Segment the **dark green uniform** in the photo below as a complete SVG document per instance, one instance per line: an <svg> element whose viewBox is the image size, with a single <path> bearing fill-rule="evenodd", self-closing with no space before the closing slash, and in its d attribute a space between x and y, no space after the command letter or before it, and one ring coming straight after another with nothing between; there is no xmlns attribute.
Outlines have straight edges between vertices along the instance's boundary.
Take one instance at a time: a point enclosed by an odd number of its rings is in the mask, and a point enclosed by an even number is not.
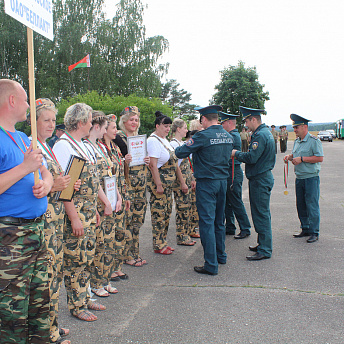
<svg viewBox="0 0 344 344"><path fill-rule="evenodd" d="M237 219L241 233L244 234L250 235L250 229L251 227L244 204L242 200L242 194L243 172L241 166L241 162L237 158L234 162L234 178L232 178L233 172L232 160L230 160L229 177L227 185L226 206L225 210L226 220L226 232L229 234L234 234L236 229L235 224L235 218ZM234 149L239 150L241 149L241 140L240 135L237 129L233 129L230 133L233 139Z"/></svg>
<svg viewBox="0 0 344 344"><path fill-rule="evenodd" d="M275 144L273 136L265 124L261 124L253 133L251 139L248 152L242 152L236 151L235 158L246 164L245 170L246 176L249 181L249 193L252 219L254 224L255 229L258 234L258 253L268 257L272 255L272 239L271 224L270 201L270 197L274 182L273 176L271 171L274 167L276 159L275 152Z"/></svg>
<svg viewBox="0 0 344 344"><path fill-rule="evenodd" d="M197 181L196 188L196 200L199 216L199 223L201 240L204 251L204 269L213 274L217 274L218 270L218 262L223 264L226 263L227 255L225 251L225 227L224 222L225 202L227 186L227 181L229 173L229 162L231 153L233 146L233 140L229 133L223 129L221 125L212 125L206 129L198 132L185 145L176 148L175 153L178 158L184 158L188 156L192 153L194 170L194 175Z"/></svg>

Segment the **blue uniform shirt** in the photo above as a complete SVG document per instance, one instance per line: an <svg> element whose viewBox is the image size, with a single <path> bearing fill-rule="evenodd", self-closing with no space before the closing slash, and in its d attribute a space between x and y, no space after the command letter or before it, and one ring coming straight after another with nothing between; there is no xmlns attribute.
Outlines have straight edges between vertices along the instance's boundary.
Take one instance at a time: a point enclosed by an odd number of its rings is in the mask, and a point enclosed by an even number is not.
<svg viewBox="0 0 344 344"><path fill-rule="evenodd" d="M47 196L39 199L34 196L32 188L34 185L34 173L29 173L0 195L0 217L9 216L30 219L38 217L44 214L47 209ZM22 163L24 159L24 154L17 146L10 137L0 130L0 174L4 173L9 170ZM22 141L23 140L28 147L31 144L29 138L23 133L17 131L10 133L23 150L25 150Z"/></svg>
<svg viewBox="0 0 344 344"><path fill-rule="evenodd" d="M230 157L233 146L233 140L230 134L219 125L212 125L206 129L198 132L182 146L175 149L175 153L178 158L184 158L188 156L192 153L193 161L194 173L195 179L200 179L204 178L209 179L227 179L229 176L229 167Z"/></svg>
<svg viewBox="0 0 344 344"><path fill-rule="evenodd" d="M292 152L294 158L296 157L323 156L323 149L321 141L316 137L312 135L308 132L303 140L297 138L294 142L294 146ZM318 176L320 171L320 162L316 163L311 163L303 162L294 166L296 178L300 179L304 179Z"/></svg>
<svg viewBox="0 0 344 344"><path fill-rule="evenodd" d="M240 161L246 163L245 170L246 178L250 179L255 177L260 174L270 171L274 168L276 160L275 151L275 142L273 137L271 133L265 124L262 124L255 130L256 131L252 134L248 152L241 152L237 151L234 156Z"/></svg>

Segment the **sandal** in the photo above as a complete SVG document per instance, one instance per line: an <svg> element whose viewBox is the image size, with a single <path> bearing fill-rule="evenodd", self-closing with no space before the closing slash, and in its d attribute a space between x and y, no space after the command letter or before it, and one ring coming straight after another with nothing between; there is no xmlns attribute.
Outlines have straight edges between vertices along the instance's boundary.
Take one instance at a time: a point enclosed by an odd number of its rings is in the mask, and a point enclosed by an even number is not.
<svg viewBox="0 0 344 344"><path fill-rule="evenodd" d="M135 259L131 259L133 260L127 261L126 260L125 264L136 267L140 267L143 266L142 260ZM120 277L119 275L118 277ZM130 263L131 262L133 263Z"/></svg>
<svg viewBox="0 0 344 344"><path fill-rule="evenodd" d="M190 240L187 241L178 243L178 245L190 246L194 246L196 243L196 241Z"/></svg>
<svg viewBox="0 0 344 344"><path fill-rule="evenodd" d="M77 314L72 314L72 315L80 320L86 321L89 322L95 321L97 320L97 316L96 316L92 313L87 310L83 310Z"/></svg>
<svg viewBox="0 0 344 344"><path fill-rule="evenodd" d="M103 288L99 288L101 289L91 289L92 292L99 297L108 297L109 295L109 293Z"/></svg>
<svg viewBox="0 0 344 344"><path fill-rule="evenodd" d="M114 287L111 286L111 284L106 285L108 286L104 286L104 289L109 293L114 294L118 293L118 290Z"/></svg>
<svg viewBox="0 0 344 344"><path fill-rule="evenodd" d="M106 306L103 305L96 302L89 302L87 306L88 308L89 309L97 311L101 311L106 310Z"/></svg>
<svg viewBox="0 0 344 344"><path fill-rule="evenodd" d="M175 252L175 249L169 246L166 247L173 252L174 250Z"/></svg>
<svg viewBox="0 0 344 344"><path fill-rule="evenodd" d="M154 250L155 253L157 253L165 255L169 255L173 253L173 251L167 246L165 246L165 247L159 250Z"/></svg>
<svg viewBox="0 0 344 344"><path fill-rule="evenodd" d="M69 335L70 331L69 329L61 328L59 330L59 335L62 337L64 337Z"/></svg>
<svg viewBox="0 0 344 344"><path fill-rule="evenodd" d="M126 274L120 271L115 271L115 274L116 272L118 278L122 280L130 279L128 278L130 277ZM120 273L122 274L119 274Z"/></svg>
<svg viewBox="0 0 344 344"><path fill-rule="evenodd" d="M196 232L197 233L191 234L190 233L190 237L195 238L200 238L200 234Z"/></svg>
<svg viewBox="0 0 344 344"><path fill-rule="evenodd" d="M138 257L137 260L142 262L142 265L148 264L146 260L141 258L142 257Z"/></svg>

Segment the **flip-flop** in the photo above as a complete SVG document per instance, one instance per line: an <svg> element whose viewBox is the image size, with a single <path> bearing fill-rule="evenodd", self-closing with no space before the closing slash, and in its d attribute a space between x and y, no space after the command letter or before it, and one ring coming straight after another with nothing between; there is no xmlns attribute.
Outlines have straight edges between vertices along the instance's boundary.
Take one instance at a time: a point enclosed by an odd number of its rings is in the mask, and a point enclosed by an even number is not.
<svg viewBox="0 0 344 344"><path fill-rule="evenodd" d="M102 311L106 310L106 306L103 305L96 302L89 302L87 306L88 308L89 309L97 311Z"/></svg>
<svg viewBox="0 0 344 344"><path fill-rule="evenodd" d="M96 321L97 319L97 317L92 313L87 310L83 310L77 314L74 314L72 315L80 320L81 320L89 322ZM91 316L95 317L95 319L91 319Z"/></svg>
<svg viewBox="0 0 344 344"><path fill-rule="evenodd" d="M142 261L135 259L134 259L130 260L130 261L134 261L134 263L129 263L129 261L128 261L125 262L125 264L136 267L140 267L144 265L143 264ZM120 277L119 275L118 277Z"/></svg>
<svg viewBox="0 0 344 344"><path fill-rule="evenodd" d="M194 246L196 243L196 241L190 240L183 242L177 244L179 245L190 246Z"/></svg>
<svg viewBox="0 0 344 344"><path fill-rule="evenodd" d="M165 246L165 247L159 250L154 250L155 253L157 253L165 255L169 255L173 253L173 251L167 246Z"/></svg>

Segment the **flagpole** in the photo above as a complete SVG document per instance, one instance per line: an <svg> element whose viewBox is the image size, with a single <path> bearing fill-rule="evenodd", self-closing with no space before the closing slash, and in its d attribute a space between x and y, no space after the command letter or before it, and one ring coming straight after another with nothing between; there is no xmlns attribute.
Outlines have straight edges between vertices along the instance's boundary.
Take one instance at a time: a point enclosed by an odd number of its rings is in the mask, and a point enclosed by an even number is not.
<svg viewBox="0 0 344 344"><path fill-rule="evenodd" d="M88 69L88 91L90 91L90 68L86 68Z"/></svg>
<svg viewBox="0 0 344 344"><path fill-rule="evenodd" d="M31 28L27 27L27 33L28 55L28 63L29 85L29 92L30 112L31 130L32 144L32 148L35 149L37 148L37 140L36 117L36 113L35 92L35 88L34 65L34 57L33 36L33 32ZM38 169L34 173L35 186L39 182L39 178Z"/></svg>

